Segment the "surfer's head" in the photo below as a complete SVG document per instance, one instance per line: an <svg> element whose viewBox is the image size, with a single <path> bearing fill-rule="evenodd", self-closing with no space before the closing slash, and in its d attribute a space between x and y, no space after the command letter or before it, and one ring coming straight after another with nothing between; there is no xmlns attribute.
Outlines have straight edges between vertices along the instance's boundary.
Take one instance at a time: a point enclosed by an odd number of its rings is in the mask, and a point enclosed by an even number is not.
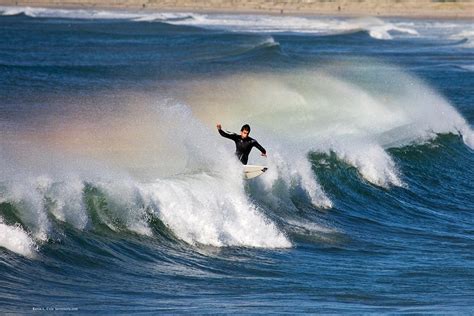
<svg viewBox="0 0 474 316"><path fill-rule="evenodd" d="M246 124L242 126L240 136L243 138L247 138L250 132L250 126L247 124Z"/></svg>

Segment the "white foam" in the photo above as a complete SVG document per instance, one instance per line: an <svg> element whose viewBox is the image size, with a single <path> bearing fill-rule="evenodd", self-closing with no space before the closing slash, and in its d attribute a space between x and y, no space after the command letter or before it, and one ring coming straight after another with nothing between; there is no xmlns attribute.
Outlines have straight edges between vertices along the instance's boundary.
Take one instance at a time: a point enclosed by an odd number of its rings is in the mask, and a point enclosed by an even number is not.
<svg viewBox="0 0 474 316"><path fill-rule="evenodd" d="M234 179L215 177L202 173L177 179L158 180L147 188L148 194L159 210L158 215L163 222L172 230L177 237L191 244L202 244L216 246L238 246L276 248L284 248L291 247L291 244L272 222L268 220L258 208L249 201L244 192L240 177Z"/></svg>
<svg viewBox="0 0 474 316"><path fill-rule="evenodd" d="M307 194L310 201L314 206L322 208L331 208L333 204L320 185L304 152L299 153L295 151L291 152L291 153L275 146L267 161L264 162L269 168L264 177L258 179L263 185L266 191L271 192L273 186L279 179L283 180L288 189L296 186L301 187Z"/></svg>
<svg viewBox="0 0 474 316"><path fill-rule="evenodd" d="M394 162L388 153L379 145L374 143L360 142L351 141L353 142L342 142L331 146L330 150L334 151L338 157L347 163L357 168L363 178L372 183L387 188L391 185L402 186L403 184L399 176L399 173Z"/></svg>
<svg viewBox="0 0 474 316"><path fill-rule="evenodd" d="M18 254L31 258L35 256L35 244L33 240L30 235L26 232L18 225L10 226L5 224L2 218L0 218L0 247L3 247Z"/></svg>

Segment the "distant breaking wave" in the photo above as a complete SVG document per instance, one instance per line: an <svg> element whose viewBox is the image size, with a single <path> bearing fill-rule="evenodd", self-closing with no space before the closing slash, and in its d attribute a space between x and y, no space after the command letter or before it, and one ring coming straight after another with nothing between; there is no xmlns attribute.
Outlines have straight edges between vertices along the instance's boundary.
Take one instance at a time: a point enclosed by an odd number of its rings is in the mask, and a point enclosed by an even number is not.
<svg viewBox="0 0 474 316"><path fill-rule="evenodd" d="M287 16L255 15L227 14L209 14L182 12L125 11L82 9L61 9L22 7L14 7L2 6L0 10L0 15L9 16L23 14L29 17L36 18L90 19L97 20L126 20L138 22L162 22L175 25L193 26L207 29L222 30L234 32L255 33L300 33L320 35L329 35L353 33L359 31L364 31L373 38L379 40L389 40L397 38L415 38L452 39L460 40L465 38L469 40L464 46L468 48L472 48L474 24L464 21L457 21L435 22L422 20L413 22L407 22L403 20L374 18L376 17L356 18L305 17Z"/></svg>
<svg viewBox="0 0 474 316"><path fill-rule="evenodd" d="M418 32L412 28L399 26L395 23L387 22L377 18L342 19L330 18L318 18L283 16L253 15L200 14L194 13L181 13L126 11L96 10L75 10L20 7L0 7L1 15L13 15L24 14L30 17L51 17L73 19L122 19L140 22L164 22L179 25L185 25L240 32L279 33L283 32L302 33L312 33L322 35L327 35L354 32L360 30L366 31L372 38L388 40L393 38L393 32L417 36Z"/></svg>

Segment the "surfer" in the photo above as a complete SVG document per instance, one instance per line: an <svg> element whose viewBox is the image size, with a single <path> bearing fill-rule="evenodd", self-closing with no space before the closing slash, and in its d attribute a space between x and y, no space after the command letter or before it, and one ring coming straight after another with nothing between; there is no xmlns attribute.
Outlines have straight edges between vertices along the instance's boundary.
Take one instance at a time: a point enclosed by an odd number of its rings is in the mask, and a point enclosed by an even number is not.
<svg viewBox="0 0 474 316"><path fill-rule="evenodd" d="M255 147L261 151L261 156L267 157L265 149L254 139L249 136L250 130L250 126L247 124L243 125L240 132L240 135L235 133L227 133L223 131L220 123L218 123L217 128L220 135L226 138L230 139L234 141L236 145L236 151L235 153L237 157L242 163L242 164L247 165L248 157L252 148Z"/></svg>

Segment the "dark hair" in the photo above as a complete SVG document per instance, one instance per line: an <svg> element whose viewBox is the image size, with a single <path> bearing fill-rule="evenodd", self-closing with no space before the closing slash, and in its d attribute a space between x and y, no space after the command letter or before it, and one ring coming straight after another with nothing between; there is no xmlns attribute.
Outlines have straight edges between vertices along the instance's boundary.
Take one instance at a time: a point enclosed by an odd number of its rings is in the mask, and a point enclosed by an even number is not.
<svg viewBox="0 0 474 316"><path fill-rule="evenodd" d="M241 127L241 131L244 131L245 130L249 132L250 134L250 130L251 130L249 125L247 124L246 124Z"/></svg>

